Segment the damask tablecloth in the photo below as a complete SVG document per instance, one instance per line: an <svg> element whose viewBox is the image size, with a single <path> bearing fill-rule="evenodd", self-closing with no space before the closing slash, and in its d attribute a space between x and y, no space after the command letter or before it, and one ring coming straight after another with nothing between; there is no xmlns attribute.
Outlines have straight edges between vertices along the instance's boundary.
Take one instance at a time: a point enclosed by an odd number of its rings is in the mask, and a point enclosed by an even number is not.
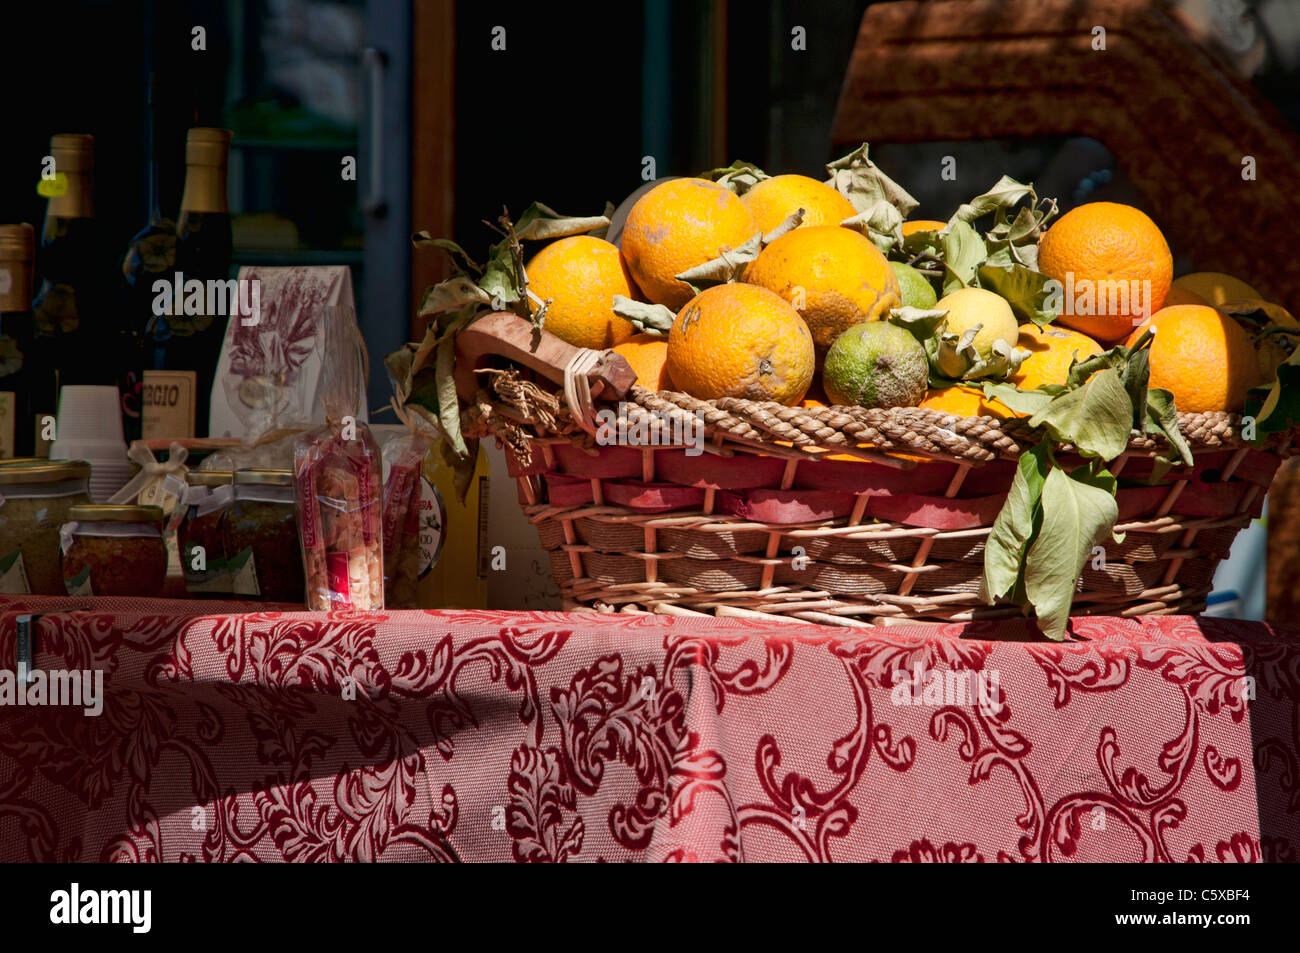
<svg viewBox="0 0 1300 953"><path fill-rule="evenodd" d="M224 613L240 607L213 604L96 600L92 608L69 612L67 599L0 603L0 717L0 859L115 861L596 861L1224 861L1293 860L1300 837L1300 644L1295 633L1258 624L1181 617L1075 620L1076 642L1045 644L1012 624L840 629L703 618L510 612ZM15 704L15 618L38 609L35 669L104 672L102 711Z"/></svg>

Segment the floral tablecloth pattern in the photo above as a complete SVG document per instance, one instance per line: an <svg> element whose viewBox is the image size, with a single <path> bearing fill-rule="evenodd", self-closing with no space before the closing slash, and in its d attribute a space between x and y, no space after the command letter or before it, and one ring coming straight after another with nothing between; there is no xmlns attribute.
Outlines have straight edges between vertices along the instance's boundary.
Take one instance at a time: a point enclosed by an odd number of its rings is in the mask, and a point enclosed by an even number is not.
<svg viewBox="0 0 1300 953"><path fill-rule="evenodd" d="M35 666L43 671L103 669L105 700L97 718L72 707L0 705L0 861L804 861L1000 862L1105 860L1238 862L1295 859L1300 830L1300 633L1259 624L1184 617L1075 619L1073 642L1045 644L1013 624L843 629L725 619L515 612L249 613L247 605L101 600L72 612L70 600L0 601L0 670L14 668L16 617L38 611Z"/></svg>

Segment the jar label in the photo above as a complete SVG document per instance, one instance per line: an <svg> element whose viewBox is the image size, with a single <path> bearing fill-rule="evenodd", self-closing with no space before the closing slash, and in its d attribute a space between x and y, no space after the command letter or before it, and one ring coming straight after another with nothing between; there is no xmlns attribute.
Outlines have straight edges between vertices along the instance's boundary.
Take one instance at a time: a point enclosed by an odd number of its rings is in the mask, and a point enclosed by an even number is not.
<svg viewBox="0 0 1300 953"><path fill-rule="evenodd" d="M419 537L419 550L418 574L421 579L432 569L440 557L444 539L446 523L446 509L440 493L432 483L422 477L420 498L418 503L419 517L418 529Z"/></svg>
<svg viewBox="0 0 1300 953"><path fill-rule="evenodd" d="M25 570L21 548L0 557L0 594L30 594L30 587Z"/></svg>
<svg viewBox="0 0 1300 953"><path fill-rule="evenodd" d="M230 581L231 591L236 594L258 597L261 595L257 574L255 560L251 547L246 547L228 560L227 565Z"/></svg>
<svg viewBox="0 0 1300 953"><path fill-rule="evenodd" d="M90 568L86 567L78 574L70 578L65 579L65 587L69 596L90 597L94 595L93 587L90 580Z"/></svg>

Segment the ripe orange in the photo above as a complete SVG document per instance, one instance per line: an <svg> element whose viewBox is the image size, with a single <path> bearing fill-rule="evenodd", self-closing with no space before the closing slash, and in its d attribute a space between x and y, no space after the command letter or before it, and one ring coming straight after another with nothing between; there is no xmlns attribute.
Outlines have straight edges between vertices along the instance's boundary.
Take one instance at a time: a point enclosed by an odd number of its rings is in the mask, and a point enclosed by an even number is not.
<svg viewBox="0 0 1300 953"><path fill-rule="evenodd" d="M891 308L899 307L901 295L897 277L883 254L865 237L857 232L837 226L811 226L791 231L768 245L747 268L745 281L765 288L794 303L811 331L817 348L823 353L843 331L854 324L886 317Z"/></svg>
<svg viewBox="0 0 1300 953"><path fill-rule="evenodd" d="M1210 307L1201 305L1179 305L1165 308L1155 314L1149 323L1157 331L1150 347L1150 387L1166 389L1173 394L1177 410L1182 412L1239 411L1243 407L1247 390L1260 382L1261 376L1257 353L1249 336L1239 324ZM1146 323L1132 332L1125 344L1132 345L1146 328Z"/></svg>
<svg viewBox="0 0 1300 953"><path fill-rule="evenodd" d="M1072 361L1081 360L1102 353L1103 348L1091 338L1079 332L1052 326L1042 328L1032 323L1021 324L1017 347L1029 351L1030 355L1007 381L1024 390L1033 389L1045 384L1065 385Z"/></svg>
<svg viewBox="0 0 1300 953"><path fill-rule="evenodd" d="M1130 206L1108 202L1095 202L1077 206L1045 231L1039 241L1039 270L1074 292L1066 295L1057 323L1083 332L1101 342L1114 342L1129 335L1134 327L1163 306L1172 281L1172 258L1167 242L1156 225L1144 212Z"/></svg>
<svg viewBox="0 0 1300 953"><path fill-rule="evenodd" d="M630 209L622 235L622 249L632 275L649 300L678 310L692 296L691 288L674 277L748 241L760 230L750 212L733 192L713 182L695 178L682 178L664 182L643 195Z"/></svg>
<svg viewBox="0 0 1300 953"><path fill-rule="evenodd" d="M914 220L903 222L901 228L903 237L906 238L912 234L919 231L941 231L948 223L935 220Z"/></svg>
<svg viewBox="0 0 1300 953"><path fill-rule="evenodd" d="M623 356L636 372L638 384L651 390L677 390L666 365L668 348L667 336L639 334L613 348L614 352Z"/></svg>
<svg viewBox="0 0 1300 953"><path fill-rule="evenodd" d="M741 201L750 211L762 232L766 234L781 224L789 215L802 208L805 213L800 227L823 225L836 225L856 214L856 209L841 193L824 183L803 175L788 174L775 176L759 182L741 196Z"/></svg>
<svg viewBox="0 0 1300 953"><path fill-rule="evenodd" d="M738 282L710 287L683 306L670 331L668 345L668 371L679 389L697 398L712 399L729 396L758 400L771 400L790 405L798 403L809 389L814 369L814 348L810 332L795 310L779 296L762 288Z"/></svg>
<svg viewBox="0 0 1300 953"><path fill-rule="evenodd" d="M917 406L964 417L985 416L1004 418L1018 416L999 400L986 400L980 389L957 385L944 388L927 390L925 398Z"/></svg>
<svg viewBox="0 0 1300 953"><path fill-rule="evenodd" d="M608 348L629 338L637 331L632 324L612 311L612 297L617 294L632 298L639 297L618 248L611 243L591 236L573 236L557 240L543 248L525 266L530 290L541 299L552 299L544 318L544 328L574 346L598 349ZM540 306L530 300L530 305L535 314Z"/></svg>

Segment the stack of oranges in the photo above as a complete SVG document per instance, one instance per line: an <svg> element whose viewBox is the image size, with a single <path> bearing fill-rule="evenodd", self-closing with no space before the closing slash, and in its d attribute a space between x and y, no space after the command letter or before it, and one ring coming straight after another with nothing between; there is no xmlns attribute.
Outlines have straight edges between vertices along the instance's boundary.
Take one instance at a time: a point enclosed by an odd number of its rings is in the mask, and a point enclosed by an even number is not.
<svg viewBox="0 0 1300 953"><path fill-rule="evenodd" d="M885 319L904 302L895 268L866 236L839 223L857 214L847 198L827 184L797 174L767 178L740 195L717 183L699 178L670 179L649 190L631 207L618 246L591 236L563 238L545 247L526 266L530 290L547 305L545 328L578 347L611 348L628 359L643 387L683 391L699 398L739 397L815 406L823 394L818 375L829 348L847 328ZM1121 343L1132 344L1148 326L1157 331L1150 350L1151 386L1170 390L1180 411L1239 411L1250 388L1271 378L1287 353L1276 335L1263 336L1239 323L1230 313L1265 308L1274 320L1295 327L1288 315L1240 279L1207 271L1174 278L1170 248L1156 224L1139 209L1107 201L1076 206L1044 231L1038 245L1038 268L1064 289L1059 316L1052 325L1016 324L1008 305L988 290L966 289L939 301L937 309L971 314L983 333L996 326L1029 356L1008 380L1022 389L1065 383L1071 365ZM767 244L743 270L742 280L715 285L698 294L677 276L765 235L801 208L802 224ZM928 392L919 405L960 415L1010 415L1009 409L969 388L955 386ZM667 336L647 336L613 311L615 295L665 306L677 315ZM903 235L945 228L943 221L904 222Z"/></svg>

